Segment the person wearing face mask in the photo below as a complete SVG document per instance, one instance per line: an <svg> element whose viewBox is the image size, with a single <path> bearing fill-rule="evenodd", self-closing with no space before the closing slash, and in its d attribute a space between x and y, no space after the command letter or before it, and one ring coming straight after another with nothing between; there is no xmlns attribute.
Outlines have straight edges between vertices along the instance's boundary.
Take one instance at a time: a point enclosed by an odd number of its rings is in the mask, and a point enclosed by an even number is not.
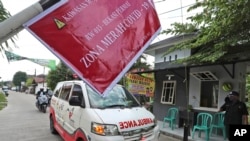
<svg viewBox="0 0 250 141"><path fill-rule="evenodd" d="M226 128L226 132L228 139L229 137L229 126L232 125L248 125L248 113L247 108L245 103L240 101L239 98L239 93L235 91L231 91L229 94L230 103L229 104L227 108L221 108L221 111L225 111L225 115L224 122Z"/></svg>

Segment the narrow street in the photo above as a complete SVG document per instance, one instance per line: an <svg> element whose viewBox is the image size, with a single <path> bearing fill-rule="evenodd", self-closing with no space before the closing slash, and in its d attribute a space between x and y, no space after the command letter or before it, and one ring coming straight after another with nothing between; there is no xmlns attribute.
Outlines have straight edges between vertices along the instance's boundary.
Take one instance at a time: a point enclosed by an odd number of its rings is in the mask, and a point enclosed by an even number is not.
<svg viewBox="0 0 250 141"><path fill-rule="evenodd" d="M49 112L49 108L47 109L47 113L45 113L39 112L35 106L35 102L36 100L34 95L10 91L9 90L9 95L7 98L8 102L8 106L1 111L0 112L0 141L62 141L62 139L57 135L53 135L50 133L49 126L49 121L48 117Z"/></svg>
<svg viewBox="0 0 250 141"><path fill-rule="evenodd" d="M8 102L8 106L1 111L0 112L0 141L63 141L61 137L58 135L53 135L50 133L49 126L49 118L48 120L49 114L49 108L47 109L47 113L45 113L39 112L35 106L35 102L36 100L34 95L22 93L11 91L9 91L9 95L10 94L7 98ZM159 138L159 141L177 141L179 140L173 139L162 134Z"/></svg>

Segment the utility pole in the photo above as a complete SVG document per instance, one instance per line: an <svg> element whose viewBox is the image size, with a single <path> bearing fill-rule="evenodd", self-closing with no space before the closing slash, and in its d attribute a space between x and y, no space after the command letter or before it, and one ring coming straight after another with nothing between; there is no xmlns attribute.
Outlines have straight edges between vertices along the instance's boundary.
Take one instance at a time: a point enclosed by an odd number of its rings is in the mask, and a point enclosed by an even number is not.
<svg viewBox="0 0 250 141"><path fill-rule="evenodd" d="M19 32L24 29L23 24L27 22L39 14L53 5L60 1L61 0L40 0L40 1L34 4L20 12L13 16L7 19L0 23L0 44L4 43L7 40L15 35Z"/></svg>
<svg viewBox="0 0 250 141"><path fill-rule="evenodd" d="M43 87L44 89L45 77L45 66L43 66Z"/></svg>

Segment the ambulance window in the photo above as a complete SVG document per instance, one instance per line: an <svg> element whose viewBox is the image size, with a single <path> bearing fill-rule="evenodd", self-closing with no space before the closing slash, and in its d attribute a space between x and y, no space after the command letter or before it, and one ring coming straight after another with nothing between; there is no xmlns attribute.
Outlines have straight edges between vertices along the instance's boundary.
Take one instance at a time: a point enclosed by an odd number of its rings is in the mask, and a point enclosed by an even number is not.
<svg viewBox="0 0 250 141"><path fill-rule="evenodd" d="M72 84L65 84L62 88L61 93L59 98L63 99L64 100L68 101L70 92L72 87Z"/></svg>
<svg viewBox="0 0 250 141"><path fill-rule="evenodd" d="M53 92L53 95L56 97L58 97L62 88L63 84L62 82L58 82L56 87Z"/></svg>
<svg viewBox="0 0 250 141"><path fill-rule="evenodd" d="M82 89L80 85L75 84L73 88L72 94L71 97L73 96L77 96L81 102L83 97Z"/></svg>
<svg viewBox="0 0 250 141"><path fill-rule="evenodd" d="M138 102L135 99L125 88L118 85L111 90L109 92L105 97L103 97L96 93L91 87L87 86L87 92L89 97L90 105L93 108L113 108L130 107L135 107L140 106Z"/></svg>
<svg viewBox="0 0 250 141"><path fill-rule="evenodd" d="M61 89L61 86L55 90L54 95L56 97L58 97L59 93Z"/></svg>

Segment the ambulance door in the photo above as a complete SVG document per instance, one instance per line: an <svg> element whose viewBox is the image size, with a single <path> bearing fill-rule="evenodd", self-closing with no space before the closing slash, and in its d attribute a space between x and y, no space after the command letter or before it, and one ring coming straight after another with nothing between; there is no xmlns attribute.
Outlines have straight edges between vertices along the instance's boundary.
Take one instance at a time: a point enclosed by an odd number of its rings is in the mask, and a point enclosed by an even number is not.
<svg viewBox="0 0 250 141"><path fill-rule="evenodd" d="M67 119L68 113L67 109L69 105L68 101L72 87L73 87L73 83L71 82L67 82L66 84L65 82L62 88L61 92L59 96L59 99L57 105L58 103L58 109L57 107L58 111L57 110L58 114L58 118L57 119L59 120L57 120L61 127L66 128L64 127L65 121L66 117Z"/></svg>
<svg viewBox="0 0 250 141"><path fill-rule="evenodd" d="M72 106L68 104L66 105L68 106L66 110L67 110L67 115L66 117L64 126L68 133L73 134L76 129L79 128L81 115L82 113L83 107L85 107L84 102L83 93L82 88L80 84L77 84L75 83L72 90L70 97L70 98L72 97L76 97L78 98L80 103L81 103L81 106Z"/></svg>
<svg viewBox="0 0 250 141"><path fill-rule="evenodd" d="M63 84L61 81L60 84L59 82L54 90L50 105L50 108L54 107L53 108L55 116L55 118L58 124L60 121L60 117L61 119L59 111L60 110L59 105L59 97L61 92L62 86L63 88Z"/></svg>

